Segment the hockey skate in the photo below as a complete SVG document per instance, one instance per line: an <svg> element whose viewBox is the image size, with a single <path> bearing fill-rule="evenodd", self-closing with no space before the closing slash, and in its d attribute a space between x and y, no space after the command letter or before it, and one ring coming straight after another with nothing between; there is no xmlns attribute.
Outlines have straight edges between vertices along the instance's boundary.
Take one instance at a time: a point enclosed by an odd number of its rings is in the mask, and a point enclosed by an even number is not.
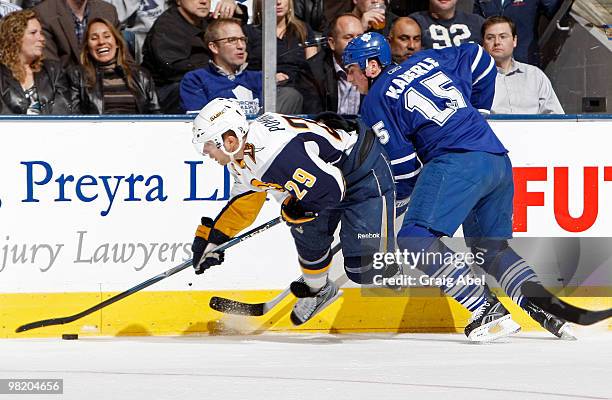
<svg viewBox="0 0 612 400"><path fill-rule="evenodd" d="M540 324L545 329L562 340L577 340L577 339L572 332L570 323L547 312L530 301L527 301L523 308L528 314L532 318Z"/></svg>
<svg viewBox="0 0 612 400"><path fill-rule="evenodd" d="M326 283L317 293L311 293L308 289L308 287L301 278L291 284L291 290L298 299L290 316L291 320L294 325L302 325L333 302L344 293L338 289L335 283L329 280Z"/></svg>
<svg viewBox="0 0 612 400"><path fill-rule="evenodd" d="M469 340L475 342L488 342L517 333L521 329L519 325L511 319L511 315L493 293L489 293L487 299L484 304L474 311L470 320L464 331Z"/></svg>

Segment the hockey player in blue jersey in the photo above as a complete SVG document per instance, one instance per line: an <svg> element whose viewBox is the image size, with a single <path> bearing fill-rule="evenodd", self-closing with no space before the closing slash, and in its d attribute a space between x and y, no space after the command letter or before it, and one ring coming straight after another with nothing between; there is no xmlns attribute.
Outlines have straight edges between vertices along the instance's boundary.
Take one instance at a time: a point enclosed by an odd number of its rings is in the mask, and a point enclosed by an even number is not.
<svg viewBox="0 0 612 400"><path fill-rule="evenodd" d="M488 113L493 101L496 71L494 60L477 44L469 43L456 47L418 52L400 65L392 65L390 49L384 37L375 33L367 33L353 39L346 47L342 60L350 78L366 96L361 109L364 122L371 126L388 152L396 183L398 204L409 204L397 241L399 248L415 252L424 251L446 253L452 251L438 239L443 236L452 236L461 225L466 241L475 254L481 254L483 261L481 267L498 281L505 292L547 330L559 337L572 338L567 322L546 312L528 300L520 290L524 282L538 280L532 268L507 245L512 235L513 187L511 163L506 150L480 113ZM465 330L466 335L472 339L482 336L492 339L510 334L518 330L509 313L487 287L466 284L443 287L444 291L474 313ZM469 266L431 262L418 267L432 277L456 277L470 274ZM491 333L493 327L498 333Z"/></svg>
<svg viewBox="0 0 612 400"><path fill-rule="evenodd" d="M381 275L381 271L372 268L373 253L394 250L394 185L391 171L382 147L371 130L361 123L348 121L330 113L322 116L324 123L281 114L266 113L249 124L238 104L231 99L215 99L200 111L193 124L194 143L198 151L227 166L235 179L230 200L216 218L203 217L193 244L193 263L197 274L223 261L223 254L213 253L203 254L232 237L252 223L263 205L268 193L282 202L281 217L290 224L302 272L302 279L292 283L291 291L299 298L291 314L291 321L297 325L303 324L333 301L341 294L335 284L327 278L333 255L330 248L336 228L341 222L340 237L346 275L357 283L371 283L376 274ZM393 275L396 271L382 272ZM374 238L366 241L363 237Z"/></svg>

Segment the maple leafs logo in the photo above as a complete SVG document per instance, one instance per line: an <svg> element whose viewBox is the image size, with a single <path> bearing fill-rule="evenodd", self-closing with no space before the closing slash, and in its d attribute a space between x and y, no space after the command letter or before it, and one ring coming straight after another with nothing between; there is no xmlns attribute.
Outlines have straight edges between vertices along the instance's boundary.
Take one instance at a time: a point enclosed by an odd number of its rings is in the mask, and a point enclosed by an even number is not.
<svg viewBox="0 0 612 400"><path fill-rule="evenodd" d="M366 33L361 36L361 40L365 42L369 42L371 39L371 35L370 33Z"/></svg>

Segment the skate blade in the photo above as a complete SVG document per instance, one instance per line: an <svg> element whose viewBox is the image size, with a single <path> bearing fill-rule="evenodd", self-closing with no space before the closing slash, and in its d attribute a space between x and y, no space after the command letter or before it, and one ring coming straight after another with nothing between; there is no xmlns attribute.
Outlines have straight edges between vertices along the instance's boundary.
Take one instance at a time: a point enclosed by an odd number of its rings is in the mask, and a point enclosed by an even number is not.
<svg viewBox="0 0 612 400"><path fill-rule="evenodd" d="M560 336L559 337L560 340L575 341L577 340L577 337L573 334L572 330L571 325L570 323L565 323L561 328L559 332Z"/></svg>
<svg viewBox="0 0 612 400"><path fill-rule="evenodd" d="M294 326L298 326L303 324L311 320L311 319L322 311L334 302L341 296L343 295L343 291L339 289L335 296L329 299L329 300L322 304L323 305L306 320L302 321L293 318L293 314L291 320Z"/></svg>
<svg viewBox="0 0 612 400"><path fill-rule="evenodd" d="M482 343L490 342L519 332L521 328L518 324L511 319L511 315L509 314L502 318L486 324L472 331L468 337L469 340L473 342Z"/></svg>

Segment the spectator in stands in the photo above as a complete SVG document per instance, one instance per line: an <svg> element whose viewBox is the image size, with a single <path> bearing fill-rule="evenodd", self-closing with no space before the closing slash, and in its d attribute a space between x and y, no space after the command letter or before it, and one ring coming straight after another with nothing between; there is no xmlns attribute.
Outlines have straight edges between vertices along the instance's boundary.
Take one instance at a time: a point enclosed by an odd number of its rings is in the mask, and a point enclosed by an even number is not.
<svg viewBox="0 0 612 400"><path fill-rule="evenodd" d="M352 12L355 15L360 18L364 31L375 31L387 36L389 32L390 27L397 17L387 6L384 12L378 9L370 9L375 5L381 4L385 5L385 0L353 0L354 6ZM376 27L384 25L384 27L380 28Z"/></svg>
<svg viewBox="0 0 612 400"><path fill-rule="evenodd" d="M409 17L401 17L393 22L388 38L394 62L401 63L405 61L415 53L421 50L421 31L420 27L416 21Z"/></svg>
<svg viewBox="0 0 612 400"><path fill-rule="evenodd" d="M307 68L306 60L317 53L317 48L314 41L315 37L313 32L309 25L295 17L291 0L276 0L276 9L277 25L276 29L277 41L277 73L276 77L279 93L284 98L291 99L292 103L300 105L297 113L301 113L302 96L296 88L301 84L302 71ZM249 40L248 49L248 69L262 71L263 32L262 27L263 18L262 13L262 0L255 0L254 24L246 26L245 31Z"/></svg>
<svg viewBox="0 0 612 400"><path fill-rule="evenodd" d="M222 0L218 7L211 13L210 6L210 0L176 0L176 3L159 16L149 31L146 37L143 50L143 64L151 73L155 81L161 106L163 113L181 113L179 90L180 81L186 73L195 69L208 66L209 55L203 40L204 33L209 23L216 18L232 16L241 18L242 23L246 23L246 9L242 6L236 7L234 0Z"/></svg>
<svg viewBox="0 0 612 400"><path fill-rule="evenodd" d="M14 11L2 19L0 30L0 114L28 114L32 115L47 114L69 114L70 110L67 101L67 84L60 65L56 62L43 59L45 40L41 25L34 11L30 10Z"/></svg>
<svg viewBox="0 0 612 400"><path fill-rule="evenodd" d="M295 9L295 13L298 18L307 23L316 31L320 32L325 32L328 26L327 22L332 20L343 13L350 12L355 8L356 3L352 0L293 0ZM388 4L390 15L401 16L407 16L414 12L426 10L428 7L428 0L389 0Z"/></svg>
<svg viewBox="0 0 612 400"><path fill-rule="evenodd" d="M351 12L354 6L353 0L324 0L323 4L324 12L324 16L326 21L330 22L337 16L344 13Z"/></svg>
<svg viewBox="0 0 612 400"><path fill-rule="evenodd" d="M487 19L482 26L482 32L484 48L494 59L498 70L492 112L499 114L564 114L550 81L538 67L516 61L513 57L513 52L517 44L517 37L516 26L512 20L504 16L495 16Z"/></svg>
<svg viewBox="0 0 612 400"><path fill-rule="evenodd" d="M88 21L98 17L105 18L116 27L120 26L115 7L101 0L45 0L34 8L41 22L47 42L45 50L45 59L60 61L64 69L70 65L78 65Z"/></svg>
<svg viewBox="0 0 612 400"><path fill-rule="evenodd" d="M212 55L212 59L208 67L195 70L187 73L181 82L180 91L182 108L187 112L197 112L214 98L221 97L238 99L245 113L252 115L257 114L263 104L262 89L263 79L262 72L247 70L246 57L247 39L239 23L234 19L220 19L210 24L205 35L205 42ZM302 113L302 97L288 97L285 88L278 86L277 95L277 112L285 114L293 114Z"/></svg>
<svg viewBox="0 0 612 400"><path fill-rule="evenodd" d="M327 30L327 22L324 13L324 0L291 0L293 3L295 16L307 24L319 34Z"/></svg>
<svg viewBox="0 0 612 400"><path fill-rule="evenodd" d="M123 29L123 34L131 54L138 65L142 62L142 49L146 35L151 28L156 19L168 8L167 0L134 0L130 1L122 0L104 0L115 6L118 14L118 18Z"/></svg>
<svg viewBox="0 0 612 400"><path fill-rule="evenodd" d="M21 2L19 3L22 8L23 9L27 9L32 8L44 1L45 0L21 0Z"/></svg>
<svg viewBox="0 0 612 400"><path fill-rule="evenodd" d="M331 22L327 38L328 48L308 60L308 68L303 81L302 93L304 97L304 113L312 114L324 111L332 111L341 114L358 114L360 105L361 96L356 87L348 82L346 73L342 67L342 54L348 42L364 32L360 19L351 13L344 13L334 18Z"/></svg>
<svg viewBox="0 0 612 400"><path fill-rule="evenodd" d="M90 22L85 33L86 42L81 53L81 65L72 67L69 73L70 91L70 98L72 109L83 114L147 114L160 113L155 86L149 73L131 62L127 54L127 46L120 33L109 21L101 18L94 18Z"/></svg>
<svg viewBox="0 0 612 400"><path fill-rule="evenodd" d="M301 67L305 65L305 60L310 58L316 54L318 50L314 45L315 35L310 26L296 17L290 0L276 0L277 34L277 72L283 75L279 81L286 80L290 83L295 83ZM246 26L246 32L249 39L249 62L254 69L261 69L262 61L262 45L263 35L262 26L263 22L262 9L262 0L255 0L255 7L254 24Z"/></svg>
<svg viewBox="0 0 612 400"><path fill-rule="evenodd" d="M481 27L484 20L481 16L467 13L457 10L457 0L429 0L429 10L411 14L410 16L420 25L422 33L422 48L427 49L433 48L436 49L457 46L466 42L474 42L481 43Z"/></svg>
<svg viewBox="0 0 612 400"><path fill-rule="evenodd" d="M424 11L428 9L429 1L427 0L390 0L389 5L391 12L398 16L408 16L415 12Z"/></svg>
<svg viewBox="0 0 612 400"><path fill-rule="evenodd" d="M187 113L196 113L212 100L218 97L238 99L245 113L251 115L257 114L263 104L262 97L262 72L246 70L247 46L247 39L239 23L233 19L220 19L210 23L203 39L213 58L207 67L188 72L181 81L180 90L181 106Z"/></svg>
<svg viewBox="0 0 612 400"><path fill-rule="evenodd" d="M561 5L561 0L507 0L503 1L497 0L474 0L474 13L481 15L485 18L493 16L503 15L511 19L516 24L516 28L518 40L517 46L514 52L514 57L517 61L539 66L540 64L540 53L538 41L538 29L540 16L544 15L550 19L555 13Z"/></svg>
<svg viewBox="0 0 612 400"><path fill-rule="evenodd" d="M17 5L10 2L4 0L0 0L0 18L1 18L7 15L12 12L22 10L20 9L22 8Z"/></svg>

